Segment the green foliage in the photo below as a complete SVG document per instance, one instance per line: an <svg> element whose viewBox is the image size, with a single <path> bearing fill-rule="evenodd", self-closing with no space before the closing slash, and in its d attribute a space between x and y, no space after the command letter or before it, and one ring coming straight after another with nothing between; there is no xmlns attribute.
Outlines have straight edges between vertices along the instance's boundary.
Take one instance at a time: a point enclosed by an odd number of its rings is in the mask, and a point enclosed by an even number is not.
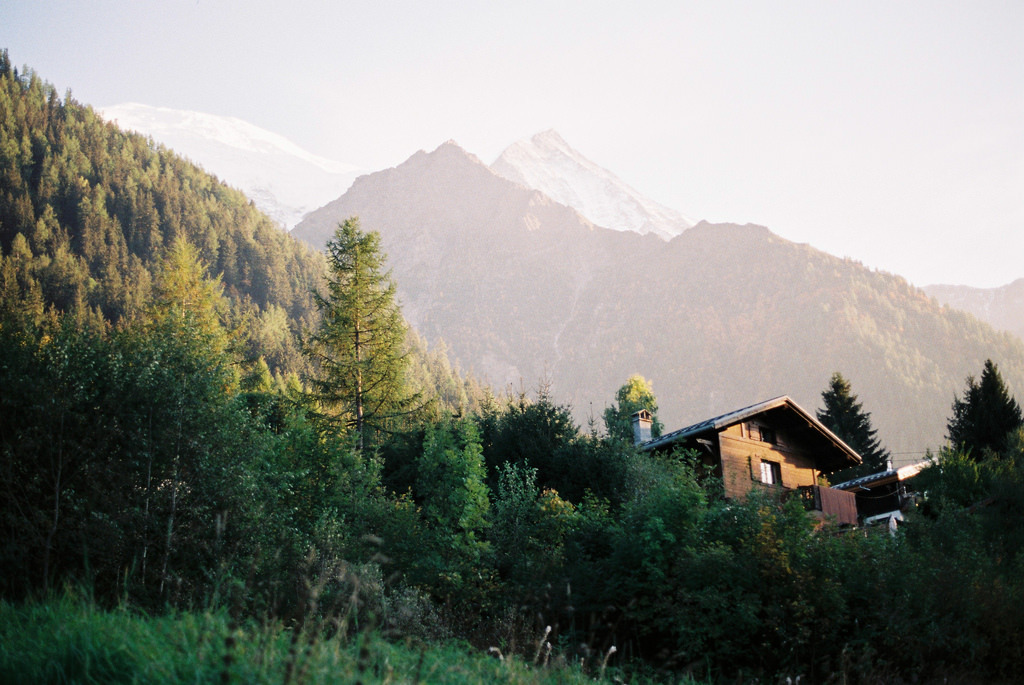
<svg viewBox="0 0 1024 685"><path fill-rule="evenodd" d="M484 527L489 506L485 484L485 472L478 432L471 421L463 420L449 424L428 427L423 454L418 463L418 491L424 499L424 512L429 521L447 528L461 530L470 536Z"/></svg>
<svg viewBox="0 0 1024 685"><path fill-rule="evenodd" d="M632 424L632 415L644 408L652 414L651 437L659 437L663 429L663 425L657 416L658 406L650 382L638 374L633 374L627 381L616 393L616 402L604 410L604 421L607 433L612 438L632 443L634 439Z"/></svg>
<svg viewBox="0 0 1024 685"><path fill-rule="evenodd" d="M986 360L979 384L973 377L968 377L967 385L962 398L955 398L953 405L953 414L947 425L947 438L954 447L964 451L978 459L982 458L989 452L999 452L1005 447L1007 435L1022 425L1021 410L1004 383L997 366L990 360Z"/></svg>
<svg viewBox="0 0 1024 685"><path fill-rule="evenodd" d="M891 455L882 447L877 437L877 431L871 426L871 413L864 411L856 395L852 393L849 381L837 371L831 377L828 388L822 392L823 409L817 412L817 419L863 458L861 466L844 470L832 476L832 482L837 482L883 471Z"/></svg>
<svg viewBox="0 0 1024 685"><path fill-rule="evenodd" d="M448 644L390 643L378 632L361 632L352 638L338 633L325 639L311 627L285 626L275 621L239 621L224 611L179 613L158 617L142 616L125 609L103 611L83 600L65 597L54 601L16 606L0 603L0 682L160 683L231 682L260 683L352 683L426 682L451 684L500 683L593 683L595 678L576 665L532 666L514 657L500 659L459 642Z"/></svg>
<svg viewBox="0 0 1024 685"><path fill-rule="evenodd" d="M579 503L589 491L602 498L618 501L622 498L623 481L622 477L629 447L618 443L600 440L591 435L581 435L567 407L555 404L548 393L542 389L535 400L531 400L524 394L485 406L478 420L492 489L497 487L497 475L506 463L535 468L537 472L537 485L542 489L553 489L572 503Z"/></svg>
<svg viewBox="0 0 1024 685"><path fill-rule="evenodd" d="M108 337L77 331L70 325L29 335L3 331L2 345L15 363L3 365L4 409L0 422L0 455L5 473L20 485L5 491L2 523L6 537L16 544L3 550L4 577L14 584L40 577L44 588L89 569L100 591L114 592L130 568L129 589L141 598L186 598L208 586L195 575L196 567L211 567L248 546L247 526L254 525L264 498L256 497L261 447L242 413L226 392L235 382L230 365L202 331L174 318L152 322L152 328L129 328ZM226 529L216 521L231 510L232 525ZM7 587L18 594L28 588Z"/></svg>
<svg viewBox="0 0 1024 685"><path fill-rule="evenodd" d="M91 108L61 97L29 69L19 74L7 67L0 70L0 309L40 324L48 311L68 312L80 325L90 318L117 323L143 315L152 296L157 270L166 250L182 239L193 246L200 260L219 275L237 319L247 312L259 324L245 330L250 348L269 338L277 345L265 355L273 372L298 372L305 367L295 341L300 326L313 324L315 309L309 292L323 276L323 259L278 229L242 195L191 164L140 135L126 133L102 121Z"/></svg>
<svg viewBox="0 0 1024 685"><path fill-rule="evenodd" d="M578 522L576 508L552 489L540 490L536 484L536 469L507 462L502 466L494 501L493 525L491 539L494 545L496 569L507 585L509 593L524 603L541 604L547 600L542 591L550 589L552 583L564 584L565 544Z"/></svg>
<svg viewBox="0 0 1024 685"><path fill-rule="evenodd" d="M465 415L479 413L486 402L492 400L490 389L484 386L470 374L466 374L449 358L449 350L443 339L431 348L424 338L410 327L406 334L406 346L409 363L406 377L410 387L416 394L431 398L432 418L436 420L447 414Z"/></svg>
<svg viewBox="0 0 1024 685"><path fill-rule="evenodd" d="M353 430L360 451L376 443L379 434L394 431L415 408L419 398L408 394L405 375L408 363L404 345L406 329L395 296L395 286L384 269L385 257L380 250L378 234L361 232L357 218L352 218L339 225L333 240L328 242L328 271L326 296L315 292L314 298L321 317L319 327L306 340L304 350L314 365L315 373L310 379L311 396L320 408L320 415L329 422Z"/></svg>
<svg viewBox="0 0 1024 685"><path fill-rule="evenodd" d="M901 554L895 558L899 580L898 591L909 596L904 601L912 606L893 628L912 631L907 658L958 671L985 673L993 680L1011 678L1024 653L1019 639L1024 633L1024 590L1018 581L1024 559L1024 527L1018 514L1024 501L1024 439L1018 430L1010 437L1008 449L980 461L966 453L948 449L940 454L935 464L920 474L915 482L926 497L921 510L924 516L909 527Z"/></svg>
<svg viewBox="0 0 1024 685"><path fill-rule="evenodd" d="M482 535L489 524L488 518L490 502L485 480L486 474L478 432L472 421L464 420L445 422L427 428L422 454L417 463L417 494L421 498L423 515L430 533L429 553L422 566L428 580L444 597L461 592L474 601L478 600L470 589L487 579L485 558L490 552L490 546Z"/></svg>

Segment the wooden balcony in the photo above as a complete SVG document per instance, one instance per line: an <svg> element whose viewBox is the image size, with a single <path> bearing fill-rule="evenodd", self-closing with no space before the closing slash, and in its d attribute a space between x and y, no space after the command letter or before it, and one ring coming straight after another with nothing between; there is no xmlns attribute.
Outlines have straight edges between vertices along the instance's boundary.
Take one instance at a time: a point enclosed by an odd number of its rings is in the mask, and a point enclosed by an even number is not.
<svg viewBox="0 0 1024 685"><path fill-rule="evenodd" d="M800 496L806 509L826 520L832 519L837 524L858 525L858 516L856 500L854 493L823 486L814 485L799 488Z"/></svg>

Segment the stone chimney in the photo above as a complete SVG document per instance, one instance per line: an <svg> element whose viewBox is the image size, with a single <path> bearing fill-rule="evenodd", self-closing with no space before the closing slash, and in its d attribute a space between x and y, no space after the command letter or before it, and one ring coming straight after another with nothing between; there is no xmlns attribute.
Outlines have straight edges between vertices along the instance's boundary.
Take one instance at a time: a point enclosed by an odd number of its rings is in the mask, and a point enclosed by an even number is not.
<svg viewBox="0 0 1024 685"><path fill-rule="evenodd" d="M632 415L631 420L635 446L652 439L652 416L650 412L644 408Z"/></svg>

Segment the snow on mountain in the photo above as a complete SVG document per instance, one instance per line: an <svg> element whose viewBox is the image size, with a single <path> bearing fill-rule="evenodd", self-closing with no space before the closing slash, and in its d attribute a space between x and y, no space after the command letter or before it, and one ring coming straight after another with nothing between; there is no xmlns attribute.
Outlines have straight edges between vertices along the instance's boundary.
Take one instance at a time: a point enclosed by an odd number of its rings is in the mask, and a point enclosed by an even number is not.
<svg viewBox="0 0 1024 685"><path fill-rule="evenodd" d="M282 137L236 118L130 103L99 109L102 116L124 128L149 136L217 176L226 183L243 191L264 213L289 230L307 213L322 206L345 192L357 175L358 167L314 155Z"/></svg>
<svg viewBox="0 0 1024 685"><path fill-rule="evenodd" d="M518 141L506 148L491 166L492 170L510 180L542 192L557 201L572 207L596 225L622 231L633 231L643 234L652 233L669 240L695 224L683 215L644 196L609 171L592 162L568 145L557 132L551 130L534 135L531 139Z"/></svg>

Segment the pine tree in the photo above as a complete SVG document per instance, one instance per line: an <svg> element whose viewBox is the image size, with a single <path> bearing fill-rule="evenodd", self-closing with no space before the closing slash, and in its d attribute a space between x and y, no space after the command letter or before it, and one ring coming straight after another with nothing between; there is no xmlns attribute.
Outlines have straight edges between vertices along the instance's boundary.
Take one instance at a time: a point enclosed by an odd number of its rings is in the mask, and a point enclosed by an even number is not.
<svg viewBox="0 0 1024 685"><path fill-rule="evenodd" d="M828 388L822 394L824 409L817 412L817 419L860 455L864 461L861 466L845 470L837 475L837 479L866 475L884 470L890 457L889 452L881 447L876 430L872 428L869 412L865 412L856 395L852 393L849 381L838 372L832 375Z"/></svg>
<svg viewBox="0 0 1024 685"><path fill-rule="evenodd" d="M952 407L953 415L947 423L947 437L952 445L977 459L981 458L986 450L998 452L1004 449L1007 435L1022 424L1022 417L1020 408L1006 387L996 365L990 360L986 360L979 384L973 377L968 377L963 397L955 399Z"/></svg>
<svg viewBox="0 0 1024 685"><path fill-rule="evenodd" d="M395 286L384 266L386 259L380 248L378 234L361 232L357 217L341 223L327 246L327 294L314 293L314 299L321 316L319 327L305 342L304 349L318 371L310 379L311 397L320 408L320 416L329 423L355 431L357 448L364 450L378 433L393 428L396 422L414 410L418 399L406 390L405 375L408 363L404 344L406 329L395 294Z"/></svg>

